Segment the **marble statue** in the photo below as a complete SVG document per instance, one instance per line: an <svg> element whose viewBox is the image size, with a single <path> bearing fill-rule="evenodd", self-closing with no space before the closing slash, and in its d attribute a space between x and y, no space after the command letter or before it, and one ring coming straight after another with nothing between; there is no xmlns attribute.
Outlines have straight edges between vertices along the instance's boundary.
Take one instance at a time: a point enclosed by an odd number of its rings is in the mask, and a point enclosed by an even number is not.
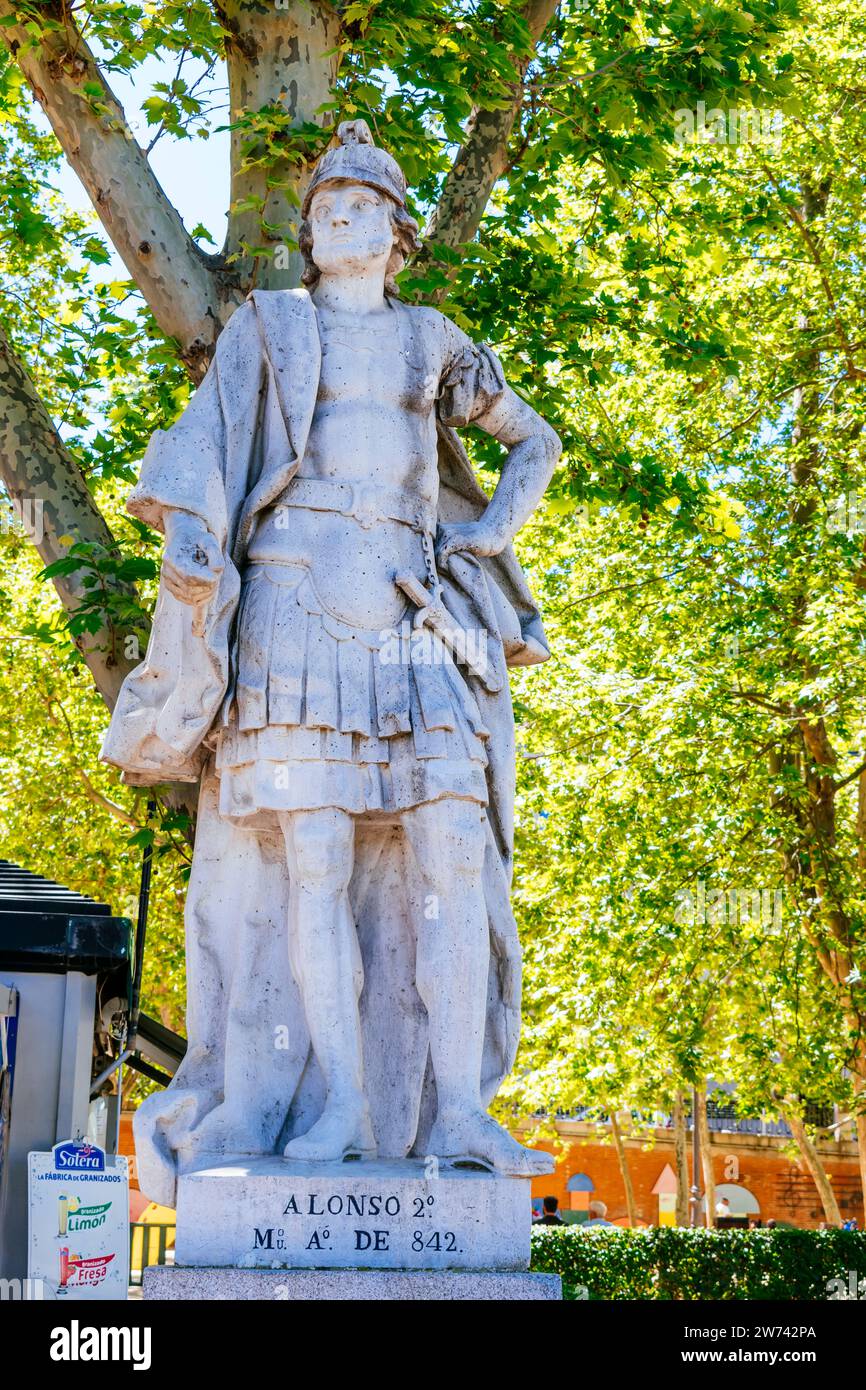
<svg viewBox="0 0 866 1390"><path fill-rule="evenodd" d="M509 542L542 498L561 450L557 434L506 384L498 358L435 309L401 304L393 278L418 243L401 170L360 121L340 126L339 143L318 161L303 206L304 289L252 292L224 329L207 376L179 421L150 441L128 510L166 535L160 589L147 655L124 683L102 753L136 785L202 779L195 853L186 901L189 1050L170 1087L144 1102L135 1120L142 1190L171 1205L177 1177L210 1155L277 1154L311 1162L432 1155L441 1163L473 1161L501 1174L527 1176L552 1171L549 1155L519 1145L485 1109L513 1064L519 1031L520 951L510 904L515 753L507 668L548 658L541 621ZM454 429L471 425L489 433L508 451L492 498L481 490Z"/></svg>

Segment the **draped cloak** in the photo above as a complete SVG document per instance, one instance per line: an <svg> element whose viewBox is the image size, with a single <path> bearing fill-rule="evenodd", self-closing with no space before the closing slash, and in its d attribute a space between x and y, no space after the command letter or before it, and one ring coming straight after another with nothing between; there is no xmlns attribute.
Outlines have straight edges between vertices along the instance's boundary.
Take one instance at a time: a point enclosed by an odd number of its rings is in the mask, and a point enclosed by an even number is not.
<svg viewBox="0 0 866 1390"><path fill-rule="evenodd" d="M165 511L181 509L200 519L220 546L223 567L214 598L198 608L178 602L161 582L146 658L124 681L101 753L134 786L201 779L195 853L186 901L187 1053L168 1089L147 1099L136 1114L135 1133L141 1187L152 1200L174 1206L176 1176L218 1155L271 1154L315 1123L324 1103L324 1083L314 1056L287 943L289 877L282 835L273 813L260 813L241 826L220 817L212 750L214 728L230 679L230 648L247 546L260 513L278 500L303 459L317 397L322 352L315 308L307 291L253 291L223 331L207 375L180 420L151 439L127 510L163 531ZM491 736L486 746L489 802L484 877L491 950L481 1096L487 1105L513 1065L519 1034L521 957L509 896L513 853L514 733L506 666L543 662L549 655L538 611L510 546L494 558L454 555L441 575L444 604L459 625L487 632L487 670L483 678L465 673ZM414 923L425 908L422 884L397 817L359 821L350 897L358 938L365 1082L380 1157L422 1153L435 1113L435 1080L429 1060L426 1011L414 986ZM448 426L439 407L439 523L475 520L488 503L452 426L462 424L452 399ZM434 328L433 311L395 303L404 353L419 372L430 370L423 336ZM503 387L502 371L492 352L479 348Z"/></svg>

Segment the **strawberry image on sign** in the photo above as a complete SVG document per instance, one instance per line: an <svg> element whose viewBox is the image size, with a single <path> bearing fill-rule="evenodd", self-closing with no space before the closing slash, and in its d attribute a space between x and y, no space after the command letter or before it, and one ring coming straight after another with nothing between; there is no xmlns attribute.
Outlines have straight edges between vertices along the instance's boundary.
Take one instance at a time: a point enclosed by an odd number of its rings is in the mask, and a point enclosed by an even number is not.
<svg viewBox="0 0 866 1390"><path fill-rule="evenodd" d="M105 1278L108 1266L115 1257L113 1253L107 1255L88 1258L84 1258L76 1254L70 1254L68 1248L60 1248L60 1288L67 1288L79 1286L87 1286L92 1287L101 1283Z"/></svg>

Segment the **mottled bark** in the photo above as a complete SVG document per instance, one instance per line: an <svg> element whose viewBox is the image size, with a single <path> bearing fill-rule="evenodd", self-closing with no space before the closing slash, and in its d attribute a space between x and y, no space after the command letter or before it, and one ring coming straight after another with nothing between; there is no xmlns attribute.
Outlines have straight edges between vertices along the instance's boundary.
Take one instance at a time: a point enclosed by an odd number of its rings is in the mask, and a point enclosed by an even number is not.
<svg viewBox="0 0 866 1390"><path fill-rule="evenodd" d="M628 1157L622 1135L619 1116L612 1110L610 1114L611 1133L618 1161L623 1184L629 1227L637 1228L637 1212L635 1203L633 1185L628 1161Z"/></svg>
<svg viewBox="0 0 866 1390"><path fill-rule="evenodd" d="M94 503L74 458L62 443L30 377L0 329L0 477L46 566L66 557L69 543L62 543L63 536L110 550L114 543L108 527ZM75 640L106 703L112 708L123 678L137 659L125 650L124 634L109 626ZM93 595L83 585L84 570L68 576L59 576L53 581L64 608L72 615ZM131 591L119 585L116 590L131 597Z"/></svg>
<svg viewBox="0 0 866 1390"><path fill-rule="evenodd" d="M339 16L324 4L262 5L256 0L225 0L215 8L225 31L231 119L263 117L260 135L253 124L231 130L231 204L225 256L245 287L284 288L299 285L303 265L297 245L301 200L312 170L305 153L315 156L322 151L293 142L291 131L307 123L323 124L333 113L319 114L319 108L330 99L338 62ZM286 119L286 158L273 160L273 135L269 144L265 127L270 116ZM254 256L251 249L262 248L264 255Z"/></svg>
<svg viewBox="0 0 866 1390"><path fill-rule="evenodd" d="M471 241L477 232L495 183L504 173L508 164L508 144L524 98L524 78L532 56L531 52L515 58L515 78L511 103L495 108L476 107L469 120L464 140L446 177L440 197L424 231L424 248L412 265L419 273L436 264L449 278L454 274L450 262L437 261L436 245L453 250ZM523 11L533 46L539 42L557 9L557 0L529 0ZM446 296L448 286L444 286L432 296L439 301Z"/></svg>
<svg viewBox="0 0 866 1390"><path fill-rule="evenodd" d="M24 24L0 27L0 32L46 115L69 162L82 181L110 239L151 308L162 331L178 342L180 355L196 380L202 376L234 295L185 230L181 218L164 193L126 121L122 107L104 79L92 53L78 31L67 6L52 2L27 11L27 21L45 24L37 38ZM19 9L14 0L0 0L0 18L17 16ZM101 90L98 99L86 91L85 86Z"/></svg>
<svg viewBox="0 0 866 1390"><path fill-rule="evenodd" d="M697 1089L697 1112L695 1118L698 1128L704 1189L705 1223L708 1227L715 1227L716 1222L715 1209L716 1204L712 1149L707 1114L707 1094L705 1086Z"/></svg>
<svg viewBox="0 0 866 1390"><path fill-rule="evenodd" d="M798 1148L814 1182L823 1207L825 1219L830 1226L841 1227L842 1219L836 1198L816 1146L809 1135L798 1109L796 1100L781 1107Z"/></svg>
<svg viewBox="0 0 866 1390"><path fill-rule="evenodd" d="M678 1091L675 1097L673 1111L673 1125L677 1184L676 1201L676 1223L678 1227L687 1227L689 1223L689 1174L687 1152L687 1135L685 1111L685 1100L682 1092Z"/></svg>

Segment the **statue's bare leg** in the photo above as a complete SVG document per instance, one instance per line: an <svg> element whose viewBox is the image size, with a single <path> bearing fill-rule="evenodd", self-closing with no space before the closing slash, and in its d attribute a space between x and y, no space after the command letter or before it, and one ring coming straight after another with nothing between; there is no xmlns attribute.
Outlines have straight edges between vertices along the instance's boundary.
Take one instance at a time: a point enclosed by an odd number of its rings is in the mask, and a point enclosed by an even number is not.
<svg viewBox="0 0 866 1390"><path fill-rule="evenodd" d="M482 808L475 803L447 797L404 813L403 823L419 869L424 888L424 901L417 905L416 986L428 1013L431 1055L439 1107L428 1145L431 1153L446 1161L473 1160L507 1174L528 1176L552 1172L553 1162L548 1154L523 1147L486 1112L481 1103L480 1091L490 957L490 938L482 878L486 838Z"/></svg>
<svg viewBox="0 0 866 1390"><path fill-rule="evenodd" d="M363 1082L362 1044L358 1002L364 981L360 953L348 896L354 853L354 823L351 816L333 807L324 810L280 813L291 882L289 910L289 949L292 968L300 990L315 1055L324 1076L327 1094L323 1113L307 1133L290 1141L283 1152L288 1157L313 1161L340 1160L348 1155L375 1156L375 1144Z"/></svg>

